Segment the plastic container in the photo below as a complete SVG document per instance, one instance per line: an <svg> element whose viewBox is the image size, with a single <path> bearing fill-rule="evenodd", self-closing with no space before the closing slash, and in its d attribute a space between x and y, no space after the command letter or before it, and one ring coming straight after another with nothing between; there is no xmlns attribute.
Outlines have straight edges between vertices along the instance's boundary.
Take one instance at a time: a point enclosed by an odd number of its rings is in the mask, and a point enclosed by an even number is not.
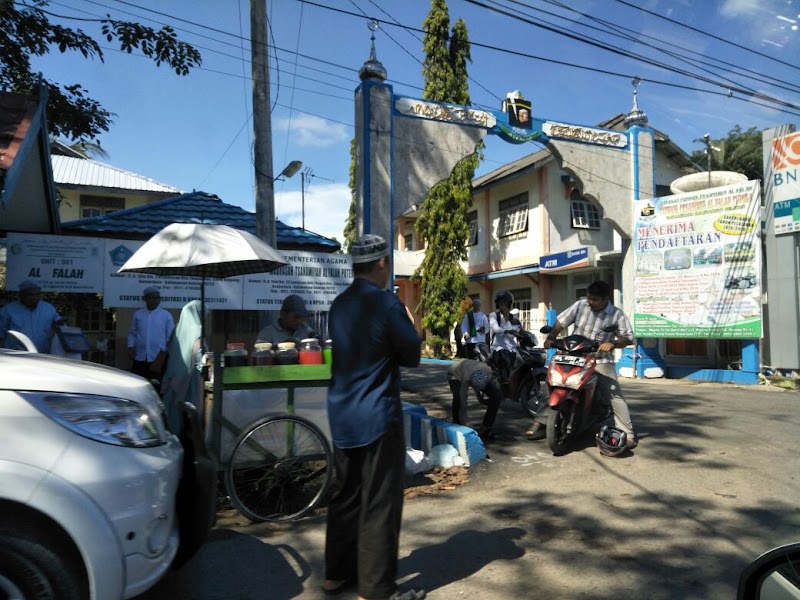
<svg viewBox="0 0 800 600"><path fill-rule="evenodd" d="M281 365L291 365L298 364L299 360L299 353L294 342L282 342L278 344L278 348L275 354L275 363Z"/></svg>
<svg viewBox="0 0 800 600"><path fill-rule="evenodd" d="M323 364L323 358L322 349L316 338L307 338L302 340L299 350L299 364L305 365L312 364Z"/></svg>
<svg viewBox="0 0 800 600"><path fill-rule="evenodd" d="M333 345L332 340L328 339L325 343L325 347L323 349L323 364L332 364L332 359Z"/></svg>
<svg viewBox="0 0 800 600"><path fill-rule="evenodd" d="M250 364L254 366L262 366L273 365L275 361L275 354L272 348L272 344L267 342L257 342L254 346L251 356Z"/></svg>
<svg viewBox="0 0 800 600"><path fill-rule="evenodd" d="M248 354L244 343L234 342L226 344L226 349L223 353L223 365L226 367L236 367L247 366L248 362Z"/></svg>

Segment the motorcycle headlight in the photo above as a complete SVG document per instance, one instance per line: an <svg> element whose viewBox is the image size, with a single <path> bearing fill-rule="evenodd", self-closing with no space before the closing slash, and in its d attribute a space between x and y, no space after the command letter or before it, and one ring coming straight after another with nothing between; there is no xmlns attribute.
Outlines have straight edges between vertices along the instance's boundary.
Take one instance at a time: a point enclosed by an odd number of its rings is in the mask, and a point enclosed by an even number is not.
<svg viewBox="0 0 800 600"><path fill-rule="evenodd" d="M571 375L567 377L566 382L566 387L577 388L580 384L583 375L582 371Z"/></svg>
<svg viewBox="0 0 800 600"><path fill-rule="evenodd" d="M116 397L62 393L40 392L20 392L21 396L44 414L61 425L81 436L101 442L120 446L135 447L151 447L163 444L166 440L166 432L161 416L151 407L132 401Z"/></svg>
<svg viewBox="0 0 800 600"><path fill-rule="evenodd" d="M555 369L551 369L550 374L551 384L555 386L560 386L564 384L564 379L561 373Z"/></svg>

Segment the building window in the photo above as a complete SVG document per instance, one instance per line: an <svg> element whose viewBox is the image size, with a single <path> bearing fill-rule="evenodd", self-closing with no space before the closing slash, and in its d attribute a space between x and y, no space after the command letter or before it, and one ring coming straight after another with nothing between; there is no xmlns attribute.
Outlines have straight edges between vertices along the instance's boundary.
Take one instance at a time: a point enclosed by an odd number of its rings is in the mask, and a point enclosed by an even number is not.
<svg viewBox="0 0 800 600"><path fill-rule="evenodd" d="M584 198L575 189L570 197L572 224L572 228L591 229L600 229L600 214L597 207Z"/></svg>
<svg viewBox="0 0 800 600"><path fill-rule="evenodd" d="M510 291L514 298L513 308L519 309L519 318L522 324L523 331L524 330L530 331L532 327L532 296L530 288L522 288L511 290Z"/></svg>
<svg viewBox="0 0 800 600"><path fill-rule="evenodd" d="M472 246L477 244L478 240L478 218L477 211L473 211L467 214L467 220L469 227L469 235L466 246Z"/></svg>
<svg viewBox="0 0 800 600"><path fill-rule="evenodd" d="M111 213L125 208L125 199L120 197L84 195L80 195L80 208L81 218L95 217Z"/></svg>
<svg viewBox="0 0 800 600"><path fill-rule="evenodd" d="M525 193L500 201L499 206L499 212L498 237L503 237L527 231L528 225L528 195L526 191Z"/></svg>
<svg viewBox="0 0 800 600"><path fill-rule="evenodd" d="M414 250L413 241L413 235L414 234L410 233L403 236L404 240L404 247L405 251L412 251Z"/></svg>

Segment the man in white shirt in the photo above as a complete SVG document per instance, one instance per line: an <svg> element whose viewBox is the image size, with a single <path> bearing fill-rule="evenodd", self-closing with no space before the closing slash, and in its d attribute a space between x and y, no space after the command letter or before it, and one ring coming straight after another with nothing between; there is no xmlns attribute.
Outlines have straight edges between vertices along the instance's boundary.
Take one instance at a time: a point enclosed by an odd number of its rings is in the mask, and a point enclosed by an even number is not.
<svg viewBox="0 0 800 600"><path fill-rule="evenodd" d="M140 309L134 313L129 332L127 342L129 358L134 362L130 372L149 379L154 379L160 382L165 368L167 343L175 328L174 319L169 312L159 307L161 299L159 290L154 287L148 287L144 291L145 308Z"/></svg>
<svg viewBox="0 0 800 600"><path fill-rule="evenodd" d="M489 330L489 324L488 317L481 310L481 302L479 298L475 298L472 302L472 307L466 314L461 325L461 329L466 347L466 358L476 360L475 349L477 343L485 343L486 335Z"/></svg>
<svg viewBox="0 0 800 600"><path fill-rule="evenodd" d="M511 313L511 309L514 299L512 293L504 290L497 293L495 297L495 306L497 310L489 315L489 325L492 336L490 349L493 361L500 369L503 382L507 380L515 360L518 343L517 336L521 329L521 323Z"/></svg>

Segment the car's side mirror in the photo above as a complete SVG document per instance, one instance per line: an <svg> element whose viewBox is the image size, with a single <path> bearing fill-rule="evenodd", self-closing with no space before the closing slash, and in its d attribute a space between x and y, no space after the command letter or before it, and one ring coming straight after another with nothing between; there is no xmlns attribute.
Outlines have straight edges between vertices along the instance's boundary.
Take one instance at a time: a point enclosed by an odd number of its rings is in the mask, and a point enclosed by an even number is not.
<svg viewBox="0 0 800 600"><path fill-rule="evenodd" d="M37 353L38 351L34 343L28 336L21 332L13 330L8 330L7 335L15 339L16 343L18 344L27 351Z"/></svg>
<svg viewBox="0 0 800 600"><path fill-rule="evenodd" d="M760 556L747 566L741 573L737 596L737 600L800 600L800 543L793 543L773 549Z"/></svg>

